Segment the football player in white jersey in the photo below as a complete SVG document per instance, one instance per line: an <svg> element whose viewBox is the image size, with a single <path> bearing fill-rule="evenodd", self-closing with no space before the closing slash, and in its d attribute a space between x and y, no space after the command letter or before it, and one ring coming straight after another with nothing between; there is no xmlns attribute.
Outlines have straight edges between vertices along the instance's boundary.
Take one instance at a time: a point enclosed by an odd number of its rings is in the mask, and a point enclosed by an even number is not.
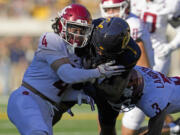
<svg viewBox="0 0 180 135"><path fill-rule="evenodd" d="M78 90L82 88L78 85L77 87L75 84L94 79L94 78L110 76L120 73L120 66L111 66L113 62L102 64L94 69L83 69L81 57L78 56L82 54L82 50L80 54L76 53L77 49L83 49L87 44L87 42L91 34L92 28L93 28L91 16L89 12L84 6L77 4L71 4L63 9L59 14L59 16L55 20L55 22L52 26L55 32L48 32L43 34L40 38L37 50L35 53L32 63L30 65L27 69L24 75L21 86L11 94L8 103L8 108L7 110L8 116L11 121L17 128L21 135L53 135L52 125L52 121L54 114L54 108L58 109L58 113L63 113L73 106L77 101L82 102L78 95L84 99L86 103L91 103L92 100L80 90ZM87 55L85 51L85 55Z"/></svg>
<svg viewBox="0 0 180 135"><path fill-rule="evenodd" d="M152 43L155 53L154 52L155 58L155 66L152 68L165 74L167 74L169 70L170 64L170 60L171 52L180 47L180 37L179 39L180 32L179 22L180 14L180 1L178 0L173 1L169 0L138 0L138 2L135 0L131 0L131 12L132 12L141 18L146 24L148 28L151 35L151 39ZM177 32L176 36L171 40L173 41L168 42L166 32L167 27L168 23L172 24L173 27L176 28Z"/></svg>
<svg viewBox="0 0 180 135"><path fill-rule="evenodd" d="M167 0L141 0L139 1L131 0L131 12L141 17L141 18L147 26L151 35L152 46L154 50L155 65L153 66L153 70L154 70L167 74L170 66L170 60L171 52L173 51L180 46L180 37L179 39L180 34L180 30L178 27L177 30L177 34L172 41L168 43L166 33L167 25L170 21L171 23L176 28L179 24L178 20L180 13L180 2L176 0L176 1L171 2L173 1ZM127 133L123 131L130 131L134 132L134 131L130 129L134 129L134 130L139 128L139 126L135 127L136 125L140 125L140 123L142 123L144 116L142 113L142 111L136 108L126 113L125 114L123 118L123 124L122 133ZM179 127L178 125L174 126L171 125L173 124L169 124L170 128L170 132L175 132L172 130L176 129L173 127ZM168 119L171 117L167 117Z"/></svg>

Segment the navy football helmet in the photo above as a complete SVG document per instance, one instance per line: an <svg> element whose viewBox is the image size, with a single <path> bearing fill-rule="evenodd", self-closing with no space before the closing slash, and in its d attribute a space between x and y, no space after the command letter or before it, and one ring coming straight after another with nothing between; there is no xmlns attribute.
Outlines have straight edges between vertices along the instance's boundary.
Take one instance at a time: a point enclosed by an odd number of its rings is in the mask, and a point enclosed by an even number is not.
<svg viewBox="0 0 180 135"><path fill-rule="evenodd" d="M123 52L124 48L125 50L130 39L130 28L128 24L125 20L122 19L117 17L112 17L114 18L108 18L103 21L96 27L93 33L91 42L95 48L96 52L96 54L102 58L104 57L107 60L114 60Z"/></svg>

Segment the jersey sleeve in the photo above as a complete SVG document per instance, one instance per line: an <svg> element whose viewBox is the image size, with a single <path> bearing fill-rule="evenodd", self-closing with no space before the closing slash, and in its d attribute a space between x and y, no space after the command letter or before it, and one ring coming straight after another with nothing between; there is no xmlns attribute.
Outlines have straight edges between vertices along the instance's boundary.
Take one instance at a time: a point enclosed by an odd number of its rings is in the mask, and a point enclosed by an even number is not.
<svg viewBox="0 0 180 135"><path fill-rule="evenodd" d="M62 38L58 35L54 33L47 33L43 34L40 38L37 51L36 50L36 55L41 59L48 62L50 64L52 64L55 60L63 58L68 57L67 51L65 43Z"/></svg>

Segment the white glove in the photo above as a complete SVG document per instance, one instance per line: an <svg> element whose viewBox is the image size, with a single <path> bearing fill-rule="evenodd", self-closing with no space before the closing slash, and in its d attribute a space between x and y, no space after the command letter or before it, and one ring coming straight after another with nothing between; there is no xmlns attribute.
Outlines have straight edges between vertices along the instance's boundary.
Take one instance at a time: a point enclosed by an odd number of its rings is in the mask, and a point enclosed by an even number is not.
<svg viewBox="0 0 180 135"><path fill-rule="evenodd" d="M154 52L157 53L158 57L160 58L164 58L169 55L171 54L171 53L174 49L171 44L165 44L158 46L156 51Z"/></svg>
<svg viewBox="0 0 180 135"><path fill-rule="evenodd" d="M124 72L126 71L125 67L121 65L116 65L112 66L115 62L116 61L112 61L104 64L99 65L98 67L99 71L102 75L102 77L110 77L114 75L120 75Z"/></svg>

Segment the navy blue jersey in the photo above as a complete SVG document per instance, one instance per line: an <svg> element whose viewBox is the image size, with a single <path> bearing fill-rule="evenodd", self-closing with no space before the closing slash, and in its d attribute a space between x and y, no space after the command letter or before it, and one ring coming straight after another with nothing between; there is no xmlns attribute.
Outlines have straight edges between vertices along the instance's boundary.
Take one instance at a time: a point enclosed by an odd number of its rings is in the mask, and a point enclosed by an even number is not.
<svg viewBox="0 0 180 135"><path fill-rule="evenodd" d="M124 65L125 66L127 70L121 75L115 76L109 77L111 78L97 79L93 84L89 82L87 82L83 89L84 89L85 93L92 97L94 100L97 106L98 110L98 114L100 125L104 125L113 126L115 125L117 116L118 116L119 112L113 109L113 107L109 104L109 100L112 103L118 104L125 100L121 95L122 95L122 90L127 87L129 81L130 75L134 66L135 66L141 55L141 52L139 47L136 43L131 37L126 48L119 54L117 55L116 60L116 64ZM89 58L93 59L91 64L98 65L106 62L107 58L103 59L99 58L97 54L96 56L96 53L91 53L95 55L93 56L92 54ZM98 18L100 19L93 20L94 28L96 29L99 24L106 19L102 18ZM93 48L95 46L91 45L89 45ZM95 30L93 33L94 34Z"/></svg>

